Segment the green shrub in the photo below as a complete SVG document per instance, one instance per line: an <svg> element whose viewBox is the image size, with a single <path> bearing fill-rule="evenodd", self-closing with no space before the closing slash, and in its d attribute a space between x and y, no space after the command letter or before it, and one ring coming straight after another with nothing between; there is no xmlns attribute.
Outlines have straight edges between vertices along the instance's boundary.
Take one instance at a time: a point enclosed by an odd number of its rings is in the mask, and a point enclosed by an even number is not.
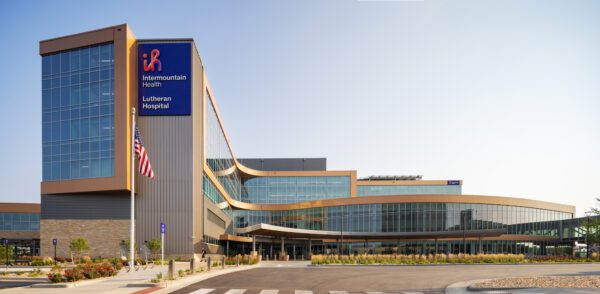
<svg viewBox="0 0 600 294"><path fill-rule="evenodd" d="M178 276L181 277L185 277L186 274L184 270L178 270Z"/></svg>
<svg viewBox="0 0 600 294"><path fill-rule="evenodd" d="M58 283L66 281L62 273L58 272L50 272L47 277L51 283Z"/></svg>
<svg viewBox="0 0 600 294"><path fill-rule="evenodd" d="M73 282L81 280L85 278L83 273L81 269L77 267L73 268L64 270L64 278L65 278L67 282Z"/></svg>
<svg viewBox="0 0 600 294"><path fill-rule="evenodd" d="M455 263L469 264L478 263L520 263L527 262L523 254L471 254L460 254L435 254L403 255L399 254L387 255L378 254L374 255L354 255L350 256L328 255L312 255L311 259L311 263L315 265L328 264L360 264L364 265L375 264L432 264Z"/></svg>
<svg viewBox="0 0 600 294"><path fill-rule="evenodd" d="M110 261L106 261L96 263L88 262L84 264L80 264L73 268L63 270L60 266L53 267L51 273L48 274L48 279L52 282L56 283L57 282L67 281L72 282L85 279L93 279L97 278L115 276L118 272Z"/></svg>
<svg viewBox="0 0 600 294"><path fill-rule="evenodd" d="M39 256L33 256L30 265L33 266L43 266L52 265L54 264L54 260L50 257L46 256L45 257Z"/></svg>

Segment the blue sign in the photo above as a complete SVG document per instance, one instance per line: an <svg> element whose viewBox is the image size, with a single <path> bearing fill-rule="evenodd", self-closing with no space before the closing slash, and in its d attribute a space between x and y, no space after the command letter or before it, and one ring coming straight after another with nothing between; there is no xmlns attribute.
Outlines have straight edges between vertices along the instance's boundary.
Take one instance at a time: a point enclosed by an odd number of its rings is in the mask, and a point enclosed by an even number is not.
<svg viewBox="0 0 600 294"><path fill-rule="evenodd" d="M192 96L191 87L192 83L191 79L192 55L191 43L144 43L138 45L138 114L144 116L166 116L191 115L191 100Z"/></svg>
<svg viewBox="0 0 600 294"><path fill-rule="evenodd" d="M165 223L161 223L160 226L160 228L161 234L165 234L166 230L166 226Z"/></svg>
<svg viewBox="0 0 600 294"><path fill-rule="evenodd" d="M55 247L57 244L57 239L52 239L52 243Z"/></svg>
<svg viewBox="0 0 600 294"><path fill-rule="evenodd" d="M460 181L458 180L448 180L447 183L449 185L460 185Z"/></svg>

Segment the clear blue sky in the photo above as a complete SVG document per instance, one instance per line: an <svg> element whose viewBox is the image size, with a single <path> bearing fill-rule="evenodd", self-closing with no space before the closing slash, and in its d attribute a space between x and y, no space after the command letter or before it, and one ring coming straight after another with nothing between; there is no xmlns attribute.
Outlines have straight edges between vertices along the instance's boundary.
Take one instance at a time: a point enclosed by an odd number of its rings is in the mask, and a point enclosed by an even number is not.
<svg viewBox="0 0 600 294"><path fill-rule="evenodd" d="M423 174L426 179L464 179L464 194L516 196L577 205L578 215L588 210L600 194L600 6L600 2L588 1L202 1L0 1L1 62L0 85L2 89L0 115L0 202L38 202L41 173L41 108L39 40L129 22L138 38L194 37L200 51L237 157L327 157L330 169L357 169L360 177L375 174Z"/></svg>

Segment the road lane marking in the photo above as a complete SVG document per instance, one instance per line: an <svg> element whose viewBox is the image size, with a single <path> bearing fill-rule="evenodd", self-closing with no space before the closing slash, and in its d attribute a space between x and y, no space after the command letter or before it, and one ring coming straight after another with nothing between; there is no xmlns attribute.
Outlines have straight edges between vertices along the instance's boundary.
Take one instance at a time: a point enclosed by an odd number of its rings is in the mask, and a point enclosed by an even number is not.
<svg viewBox="0 0 600 294"><path fill-rule="evenodd" d="M268 290L263 290L259 293L262 294L278 294L278 290L272 289L266 289Z"/></svg>
<svg viewBox="0 0 600 294"><path fill-rule="evenodd" d="M313 294L313 292L308 290L295 290L295 292L293 293L298 294Z"/></svg>
<svg viewBox="0 0 600 294"><path fill-rule="evenodd" d="M215 290L216 289L208 289L202 288L204 289L199 289L195 291L188 293L191 294L206 294L211 292Z"/></svg>
<svg viewBox="0 0 600 294"><path fill-rule="evenodd" d="M346 291L329 291L330 294L347 294L350 292Z"/></svg>

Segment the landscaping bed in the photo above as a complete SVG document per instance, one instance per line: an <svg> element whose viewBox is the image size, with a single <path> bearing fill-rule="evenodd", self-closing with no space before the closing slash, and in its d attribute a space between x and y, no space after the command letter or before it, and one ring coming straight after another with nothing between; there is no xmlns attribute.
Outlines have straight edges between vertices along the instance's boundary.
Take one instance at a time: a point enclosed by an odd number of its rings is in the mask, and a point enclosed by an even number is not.
<svg viewBox="0 0 600 294"><path fill-rule="evenodd" d="M107 260L99 262L88 262L76 265L75 267L62 269L60 266L53 267L52 271L48 275L48 279L51 283L74 282L81 280L88 280L106 277L111 277L117 275L118 271L122 266L120 263L113 263Z"/></svg>
<svg viewBox="0 0 600 294"><path fill-rule="evenodd" d="M593 262L596 261L592 259L564 257L559 256L553 257L530 257L526 258L523 254L447 254L409 255L396 254L388 255L366 255L313 255L311 258L311 264L316 265L342 264L351 265L403 265L426 264L504 264L527 263L542 263L565 262Z"/></svg>
<svg viewBox="0 0 600 294"><path fill-rule="evenodd" d="M512 289L531 288L600 288L600 275L589 275L587 276L553 276L531 277L509 278L503 278L484 281L470 286L469 289L476 290Z"/></svg>

